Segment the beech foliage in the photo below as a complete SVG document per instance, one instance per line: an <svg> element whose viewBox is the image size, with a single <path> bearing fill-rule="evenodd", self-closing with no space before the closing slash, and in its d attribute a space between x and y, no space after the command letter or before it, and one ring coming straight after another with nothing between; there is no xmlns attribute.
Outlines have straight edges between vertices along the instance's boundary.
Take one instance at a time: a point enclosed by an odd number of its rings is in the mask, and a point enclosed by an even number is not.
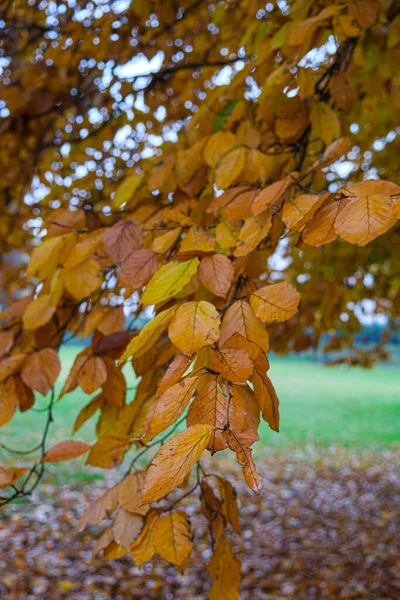
<svg viewBox="0 0 400 600"><path fill-rule="evenodd" d="M385 354L385 339L367 354L353 344L366 298L393 323L400 310L398 131L400 35L399 3L388 0L262 2L257 0L92 2L80 1L3 2L0 9L0 113L1 299L4 309L0 317L0 426L35 404L34 392L49 396L40 442L14 466L1 466L2 504L32 492L43 475L46 463L72 459L85 454L88 466L120 469L122 481L86 509L80 528L110 519L93 550L108 560L129 553L138 567L157 554L183 572L189 561L195 534L178 501L188 494L198 495L200 508L208 524L213 555L208 568L213 581L210 598L237 599L241 566L230 545L229 529L240 529L235 491L221 473L207 473L199 461L205 453L234 452L248 486L257 494L263 483L251 456L261 418L277 433L279 429L279 401L268 371L268 349L281 353L317 348L326 333L332 334L325 350L347 350L341 361L368 366ZM75 439L47 447L54 403L79 387L82 391L82 409L75 422L74 433L95 414L97 441L91 446ZM63 343L75 337L91 340L76 358L58 398L54 391L61 369L58 352ZM127 388L123 364L141 378L135 391Z"/></svg>

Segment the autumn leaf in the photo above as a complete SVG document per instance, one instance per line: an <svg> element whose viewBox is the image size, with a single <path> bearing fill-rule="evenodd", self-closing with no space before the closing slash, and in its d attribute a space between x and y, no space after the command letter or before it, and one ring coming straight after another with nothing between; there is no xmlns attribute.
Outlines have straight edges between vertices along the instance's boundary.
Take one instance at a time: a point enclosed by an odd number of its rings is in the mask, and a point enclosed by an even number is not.
<svg viewBox="0 0 400 600"><path fill-rule="evenodd" d="M141 302L145 305L157 304L175 296L182 290L192 277L198 271L199 261L196 257L186 261L180 262L176 261L172 261L162 266L153 276L149 282L141 298Z"/></svg>
<svg viewBox="0 0 400 600"><path fill-rule="evenodd" d="M57 462L69 460L80 456L88 451L91 447L91 445L84 442L73 440L66 440L66 441L58 443L47 451L43 459L43 462Z"/></svg>
<svg viewBox="0 0 400 600"><path fill-rule="evenodd" d="M238 333L248 340L257 344L266 352L269 347L269 341L267 332L261 321L255 315L249 304L245 300L240 300L235 302L229 307L224 316L222 322L219 340L219 345L223 347L225 343L233 334Z"/></svg>
<svg viewBox="0 0 400 600"><path fill-rule="evenodd" d="M244 429L234 431L230 430L225 432L223 435L231 449L236 452L238 463L242 466L245 479L249 487L256 494L260 493L262 486L262 478L258 473L252 457L252 451L250 447L253 443L259 439L258 435L254 429Z"/></svg>
<svg viewBox="0 0 400 600"><path fill-rule="evenodd" d="M27 357L27 353L19 353L3 358L0 362L0 382L4 381L9 376L20 371L21 367L25 361Z"/></svg>
<svg viewBox="0 0 400 600"><path fill-rule="evenodd" d="M211 303L203 301L197 302L187 302L178 307L170 323L168 333L169 337L172 342L179 350L185 354L191 355L198 352L203 347L215 343L218 339L220 324L219 314L215 308Z"/></svg>
<svg viewBox="0 0 400 600"><path fill-rule="evenodd" d="M82 531L88 526L93 525L97 525L115 511L118 505L118 486L116 485L109 489L96 500L89 505L81 517L78 523L77 528L78 531Z"/></svg>
<svg viewBox="0 0 400 600"><path fill-rule="evenodd" d="M152 347L165 330L173 317L175 311L175 307L170 308L161 312L157 315L142 328L138 335L134 337L119 360L120 364L124 362L130 357L139 357Z"/></svg>
<svg viewBox="0 0 400 600"><path fill-rule="evenodd" d="M143 235L138 225L128 220L121 220L113 226L105 230L102 236L105 250L117 265L122 265L126 259L130 256L132 252L139 249L143 243Z"/></svg>
<svg viewBox="0 0 400 600"><path fill-rule="evenodd" d="M100 267L98 263L95 259L89 259L65 273L65 285L68 292L77 300L82 300L90 295L99 288L102 282L102 277Z"/></svg>
<svg viewBox="0 0 400 600"><path fill-rule="evenodd" d="M18 390L16 386L15 380L13 376L10 376L4 381L0 383L0 427L4 425L10 421L14 415L15 411L19 404Z"/></svg>
<svg viewBox="0 0 400 600"><path fill-rule="evenodd" d="M227 538L225 533L221 533L218 538L208 569L213 581L209 595L209 600L239 600L239 591L241 567L241 562L234 558L231 546Z"/></svg>
<svg viewBox="0 0 400 600"><path fill-rule="evenodd" d="M335 230L336 234L351 243L363 246L384 233L395 224L396 220L393 210L393 204L389 195L378 193L379 194L368 195L357 197L344 206L338 215L335 221ZM354 185L350 190L354 189Z"/></svg>
<svg viewBox="0 0 400 600"><path fill-rule="evenodd" d="M250 303L255 315L265 323L282 322L287 320L297 312L300 295L291 285L285 282L274 284L262 288L253 293L250 297Z"/></svg>
<svg viewBox="0 0 400 600"><path fill-rule="evenodd" d="M120 545L127 551L138 536L143 526L143 518L136 514L129 512L122 507L120 507L112 525L112 531L114 539Z"/></svg>
<svg viewBox="0 0 400 600"><path fill-rule="evenodd" d="M193 546L193 536L188 519L182 511L178 510L169 513L161 517L156 523L154 532L155 546L155 550L158 555L165 560L170 563L177 566L181 571L191 553Z"/></svg>
<svg viewBox="0 0 400 600"><path fill-rule="evenodd" d="M24 364L21 371L21 378L25 384L43 395L47 395L53 386L61 370L61 366L59 358L55 350L51 348L45 348L31 354L27 359Z"/></svg>
<svg viewBox="0 0 400 600"><path fill-rule="evenodd" d="M254 388L254 392L258 402L264 419L274 431L279 431L279 400L273 385L268 376L264 373L255 370L251 378Z"/></svg>
<svg viewBox="0 0 400 600"><path fill-rule="evenodd" d="M226 379L233 382L246 382L253 370L253 364L246 349L223 348L215 353L211 363L211 368L218 372Z"/></svg>
<svg viewBox="0 0 400 600"><path fill-rule="evenodd" d="M100 438L91 448L87 459L86 464L107 469L113 468L122 461L123 457L127 450L131 447L132 443L129 439L121 438L111 435L106 435Z"/></svg>
<svg viewBox="0 0 400 600"><path fill-rule="evenodd" d="M133 288L135 289L143 287L157 271L158 267L158 258L156 253L150 249L143 248L130 253L121 265L121 275L124 281Z"/></svg>
<svg viewBox="0 0 400 600"><path fill-rule="evenodd" d="M142 498L143 503L149 503L161 499L176 487L181 484L187 474L200 458L205 448L209 442L214 428L209 425L196 425L189 428L170 439L157 453L152 461L147 473L145 488Z"/></svg>
<svg viewBox="0 0 400 600"><path fill-rule="evenodd" d="M146 473L142 470L138 470L128 475L118 484L118 498L120 506L124 508L128 512L144 516L148 513L149 509L148 506L143 506L142 501L142 494L146 478Z"/></svg>
<svg viewBox="0 0 400 600"><path fill-rule="evenodd" d="M48 323L56 312L57 305L54 301L53 295L49 293L50 294L43 294L29 304L26 309L23 316L23 325L26 330L34 330Z"/></svg>
<svg viewBox="0 0 400 600"><path fill-rule="evenodd" d="M90 356L84 363L78 375L78 382L83 391L88 394L91 394L104 384L107 378L107 369L104 360L99 356Z"/></svg>
<svg viewBox="0 0 400 600"><path fill-rule="evenodd" d="M254 250L264 239L267 235L271 227L271 213L268 211L256 217L251 217L246 220L240 232L236 245L236 249L234 253L235 257L245 256Z"/></svg>
<svg viewBox="0 0 400 600"><path fill-rule="evenodd" d="M235 183L239 178L245 166L246 152L245 147L239 147L233 149L224 155L219 162L215 172L215 184L220 189L226 189Z"/></svg>
<svg viewBox="0 0 400 600"><path fill-rule="evenodd" d="M30 470L26 467L12 467L10 468L0 467L0 488L7 487L14 484L19 478Z"/></svg>
<svg viewBox="0 0 400 600"><path fill-rule="evenodd" d="M159 519L160 511L153 509L151 509L146 517L144 526L141 532L129 549L132 559L139 569L142 565L153 557L156 551L155 546L155 528Z"/></svg>
<svg viewBox="0 0 400 600"><path fill-rule="evenodd" d="M199 277L200 281L209 291L217 296L226 297L232 284L234 277L234 268L232 263L227 256L220 254L214 254L210 257L204 257L201 261L199 269Z"/></svg>
<svg viewBox="0 0 400 600"><path fill-rule="evenodd" d="M167 389L179 381L189 367L191 363L191 357L183 354L178 354L171 363L168 368L166 372L160 382L157 389L157 394L160 395L164 393Z"/></svg>
<svg viewBox="0 0 400 600"><path fill-rule="evenodd" d="M146 437L150 439L155 437L174 423L188 405L196 389L196 385L198 380L198 375L185 378L169 388L159 397L151 409L150 418L150 422Z"/></svg>

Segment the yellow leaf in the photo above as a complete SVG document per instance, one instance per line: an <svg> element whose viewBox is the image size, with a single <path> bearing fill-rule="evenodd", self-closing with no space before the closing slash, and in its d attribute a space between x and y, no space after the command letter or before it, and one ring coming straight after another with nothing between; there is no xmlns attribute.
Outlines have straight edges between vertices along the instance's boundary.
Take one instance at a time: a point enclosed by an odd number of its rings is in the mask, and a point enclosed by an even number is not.
<svg viewBox="0 0 400 600"><path fill-rule="evenodd" d="M232 150L222 157L215 171L215 183L219 189L226 189L235 183L239 178L245 165L246 154L246 150L243 146Z"/></svg>
<svg viewBox="0 0 400 600"><path fill-rule="evenodd" d="M173 385L161 395L153 406L150 415L150 423L147 432L146 438L152 439L172 425L188 405L194 393L195 393L198 376L193 376L184 379Z"/></svg>
<svg viewBox="0 0 400 600"><path fill-rule="evenodd" d="M181 227L177 227L168 231L167 231L154 239L152 243L152 250L159 254L163 254L167 252L173 245L179 237L182 231Z"/></svg>
<svg viewBox="0 0 400 600"><path fill-rule="evenodd" d="M65 284L68 291L74 298L80 301L88 297L101 286L102 280L102 274L98 262L93 259L88 259L85 263L80 264L75 268L65 273Z"/></svg>
<svg viewBox="0 0 400 600"><path fill-rule="evenodd" d="M328 104L324 102L317 102L313 107L311 116L312 134L313 139L320 139L326 146L330 146L334 141L335 139L340 138L341 132L341 128L339 120L334 111L330 108Z"/></svg>
<svg viewBox="0 0 400 600"><path fill-rule="evenodd" d="M53 316L56 310L56 306L54 303L54 299L51 293L43 294L29 304L25 310L23 316L23 325L25 330L35 330L49 322Z"/></svg>
<svg viewBox="0 0 400 600"><path fill-rule="evenodd" d="M138 189L142 184L144 180L144 173L132 175L123 180L117 189L115 196L112 202L112 206L116 208L120 207L123 203L127 202L131 206L132 203L130 201Z"/></svg>
<svg viewBox="0 0 400 600"><path fill-rule="evenodd" d="M254 250L264 239L268 234L272 223L270 210L265 212L258 216L248 218L245 222L239 234L234 255L236 257L245 256Z"/></svg>
<svg viewBox="0 0 400 600"><path fill-rule="evenodd" d="M169 493L183 482L186 476L194 465L200 458L209 442L214 429L211 425L196 425L176 435L168 441L158 452L154 458L148 470L145 487L142 499L143 503L150 503L160 499Z"/></svg>
<svg viewBox="0 0 400 600"><path fill-rule="evenodd" d="M147 286L141 298L141 303L145 305L157 304L165 301L173 297L179 293L191 279L193 275L197 272L199 264L198 258L193 258L186 261L172 261L162 266L153 276Z"/></svg>
<svg viewBox="0 0 400 600"><path fill-rule="evenodd" d="M132 339L119 361L121 363L125 362L130 356L137 358L143 354L152 347L165 330L171 320L176 309L174 306L161 312L157 315L143 327L137 336Z"/></svg>
<svg viewBox="0 0 400 600"><path fill-rule="evenodd" d="M74 269L87 260L97 249L102 244L104 231L105 230L101 229L89 234L83 236L78 243L74 246L64 266L65 272Z"/></svg>
<svg viewBox="0 0 400 600"><path fill-rule="evenodd" d="M231 546L225 533L221 532L218 538L208 569L213 581L208 600L239 600L239 588L241 576L241 562L234 558Z"/></svg>
<svg viewBox="0 0 400 600"><path fill-rule="evenodd" d="M146 517L144 526L140 534L133 544L131 545L129 550L133 560L137 567L140 567L154 556L155 552L155 541L154 536L155 528L160 516L160 511L155 509L151 509Z"/></svg>
<svg viewBox="0 0 400 600"><path fill-rule="evenodd" d="M216 167L225 154L226 154L235 147L239 145L239 140L234 134L229 131L222 131L214 134L210 137L204 149L204 158L207 164L211 167Z"/></svg>
<svg viewBox="0 0 400 600"><path fill-rule="evenodd" d="M106 435L101 438L92 446L88 457L86 461L86 464L107 469L112 468L121 463L121 462L126 451L131 447L132 443L129 439L116 437L111 435Z"/></svg>
<svg viewBox="0 0 400 600"><path fill-rule="evenodd" d="M154 531L155 547L156 552L160 557L179 568L186 564L186 562L190 555L193 547L193 543L192 539L193 535L187 517L182 511L178 511L169 513L157 520Z"/></svg>
<svg viewBox="0 0 400 600"><path fill-rule="evenodd" d="M250 304L256 316L265 323L282 322L287 320L297 312L300 298L300 295L295 288L286 282L274 284L262 288L253 293L250 297Z"/></svg>
<svg viewBox="0 0 400 600"><path fill-rule="evenodd" d="M291 232L298 231L309 220L326 200L326 196L324 195L320 196L316 195L302 194L286 201L283 208L282 219L286 226Z"/></svg>
<svg viewBox="0 0 400 600"><path fill-rule="evenodd" d="M211 345L218 340L220 325L219 315L216 309L211 303L203 301L197 302L188 302L179 306L169 326L168 335L174 345L182 352L189 355L199 352L201 348L207 345Z"/></svg>

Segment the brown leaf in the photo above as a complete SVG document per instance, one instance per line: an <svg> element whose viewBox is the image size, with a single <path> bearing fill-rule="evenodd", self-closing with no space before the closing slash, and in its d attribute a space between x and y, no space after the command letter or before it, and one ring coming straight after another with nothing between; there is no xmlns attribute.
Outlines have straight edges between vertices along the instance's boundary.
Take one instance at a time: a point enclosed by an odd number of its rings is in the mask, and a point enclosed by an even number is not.
<svg viewBox="0 0 400 600"><path fill-rule="evenodd" d="M152 249L141 249L133 252L126 258L121 267L121 274L124 281L133 288L137 289L143 287L151 278L156 272L158 268L158 256Z"/></svg>
<svg viewBox="0 0 400 600"><path fill-rule="evenodd" d="M217 296L224 297L227 295L234 279L234 268L232 263L227 256L220 254L215 254L210 257L204 257L201 261L199 269L199 277L200 281L209 291Z"/></svg>
<svg viewBox="0 0 400 600"><path fill-rule="evenodd" d="M121 266L135 250L137 250L143 245L143 235L137 224L131 221L122 219L113 226L106 229L103 234L103 241L105 250L117 265Z"/></svg>

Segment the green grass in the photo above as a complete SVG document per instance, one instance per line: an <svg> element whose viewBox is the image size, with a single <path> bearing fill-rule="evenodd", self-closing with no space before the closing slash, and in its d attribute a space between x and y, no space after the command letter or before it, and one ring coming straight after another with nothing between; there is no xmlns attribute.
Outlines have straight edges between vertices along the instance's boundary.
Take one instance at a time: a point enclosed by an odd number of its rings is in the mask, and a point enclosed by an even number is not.
<svg viewBox="0 0 400 600"><path fill-rule="evenodd" d="M398 444L400 440L398 430L400 418L399 369L393 365L378 365L372 370L339 367L332 369L306 359L298 358L280 358L272 357L269 375L274 383L281 401L281 430L279 434L272 432L265 423L260 424L260 443L270 448L287 449L295 447L303 447L307 444L376 450L383 450ZM22 450L37 443L42 429L46 412L38 412L47 405L48 399L38 396L34 411L16 415L13 420L0 430L0 442L14 448ZM55 422L51 429L49 444L72 437L72 429L76 416L90 398L78 389L62 398L54 407ZM49 466L50 472L65 479L72 477L77 483L104 476L102 469L84 469L82 458L60 465ZM63 369L57 387L59 391L79 349L69 345L61 351ZM74 437L91 442L95 439L95 416ZM125 369L129 387L135 385L135 378L129 364ZM9 454L0 448L1 461L6 460Z"/></svg>

